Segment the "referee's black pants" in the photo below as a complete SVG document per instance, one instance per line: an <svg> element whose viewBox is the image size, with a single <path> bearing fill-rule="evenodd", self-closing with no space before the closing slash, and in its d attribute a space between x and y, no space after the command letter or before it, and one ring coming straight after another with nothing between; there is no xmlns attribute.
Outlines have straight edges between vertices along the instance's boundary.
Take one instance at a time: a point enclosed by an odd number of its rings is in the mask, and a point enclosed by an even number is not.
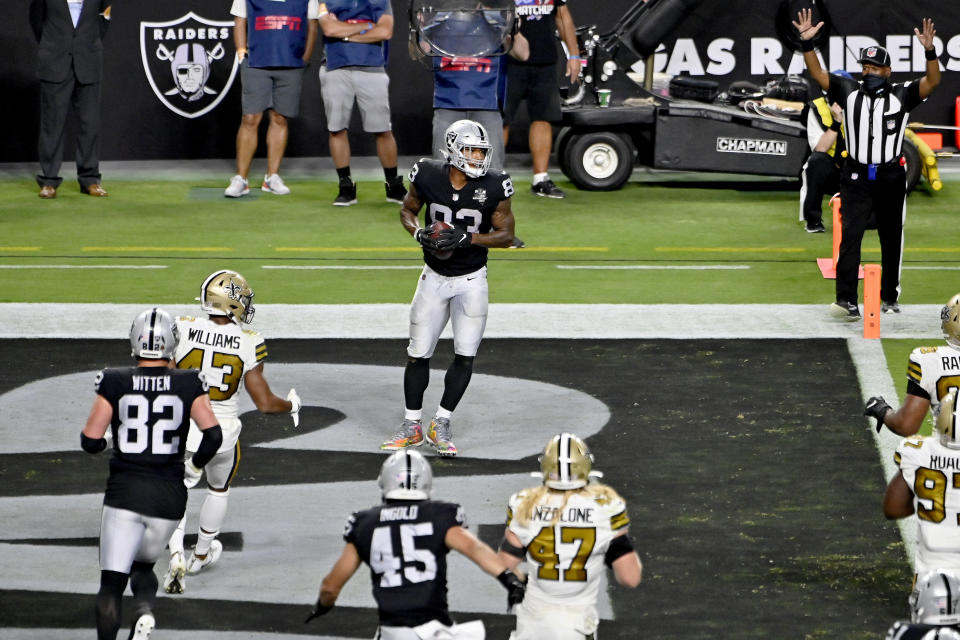
<svg viewBox="0 0 960 640"><path fill-rule="evenodd" d="M906 211L905 204L906 186L904 169L897 161L877 166L876 180L868 180L868 166L848 161L845 165L840 185L842 232L836 275L836 302L850 302L856 304L858 300L858 273L861 260L861 242L872 211L874 213L881 247L881 300L892 304L898 300L900 292L900 275L902 263L903 229Z"/></svg>

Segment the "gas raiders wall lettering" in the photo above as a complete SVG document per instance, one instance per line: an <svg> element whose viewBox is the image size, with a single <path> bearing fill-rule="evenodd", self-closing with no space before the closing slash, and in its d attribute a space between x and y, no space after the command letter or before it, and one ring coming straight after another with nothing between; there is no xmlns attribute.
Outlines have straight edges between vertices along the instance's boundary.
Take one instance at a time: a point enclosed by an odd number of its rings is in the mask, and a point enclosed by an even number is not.
<svg viewBox="0 0 960 640"><path fill-rule="evenodd" d="M171 111L185 118L196 118L213 110L223 99L232 85L238 70L232 35L233 22L209 20L191 12L167 22L140 22L140 45L144 72L155 94L162 104Z"/></svg>
<svg viewBox="0 0 960 640"><path fill-rule="evenodd" d="M743 138L729 137L717 137L716 149L718 152L733 153L758 154L767 155L786 156L788 143L784 141Z"/></svg>

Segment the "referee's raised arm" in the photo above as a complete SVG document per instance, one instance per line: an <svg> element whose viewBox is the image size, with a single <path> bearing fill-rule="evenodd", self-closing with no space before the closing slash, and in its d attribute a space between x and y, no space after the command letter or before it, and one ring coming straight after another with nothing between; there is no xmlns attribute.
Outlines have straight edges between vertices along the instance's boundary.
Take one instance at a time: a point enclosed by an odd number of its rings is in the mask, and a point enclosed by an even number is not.
<svg viewBox="0 0 960 640"><path fill-rule="evenodd" d="M919 94L922 99L926 99L939 84L941 75L934 43L935 30L933 20L929 18L924 18L922 24L922 30L915 28L914 32L919 41L925 49L926 65L925 75L919 81Z"/></svg>
<svg viewBox="0 0 960 640"><path fill-rule="evenodd" d="M812 78L826 93L830 83L829 75L822 67L816 53L812 40L823 26L823 20L815 25L812 24L812 9L807 8L798 11L798 21L792 21L793 26L799 31L805 64Z"/></svg>

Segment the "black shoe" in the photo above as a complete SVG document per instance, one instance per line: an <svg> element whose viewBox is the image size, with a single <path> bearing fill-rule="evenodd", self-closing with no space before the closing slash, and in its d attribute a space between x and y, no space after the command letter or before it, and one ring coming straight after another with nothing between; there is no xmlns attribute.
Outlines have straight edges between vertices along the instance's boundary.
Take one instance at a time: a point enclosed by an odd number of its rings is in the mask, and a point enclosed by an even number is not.
<svg viewBox="0 0 960 640"><path fill-rule="evenodd" d="M402 204L404 198L408 190L404 186L402 176L396 176L395 178L385 182L386 197L386 201L399 204Z"/></svg>
<svg viewBox="0 0 960 640"><path fill-rule="evenodd" d="M883 314L894 313L900 314L901 310L897 302L892 302L890 303L886 302L882 302L881 311Z"/></svg>
<svg viewBox="0 0 960 640"><path fill-rule="evenodd" d="M860 320L861 316L857 304L846 301L839 301L831 304L830 309L831 315L849 321L855 321Z"/></svg>
<svg viewBox="0 0 960 640"><path fill-rule="evenodd" d="M805 231L808 233L825 233L825 228L822 222L811 223L807 222L805 226Z"/></svg>
<svg viewBox="0 0 960 640"><path fill-rule="evenodd" d="M561 189L556 186L552 180L548 179L531 186L532 193L539 196L560 199L565 197L565 193Z"/></svg>
<svg viewBox="0 0 960 640"><path fill-rule="evenodd" d="M350 206L357 203L357 193L356 184L348 177L340 179L338 197L334 200L333 205L338 206Z"/></svg>

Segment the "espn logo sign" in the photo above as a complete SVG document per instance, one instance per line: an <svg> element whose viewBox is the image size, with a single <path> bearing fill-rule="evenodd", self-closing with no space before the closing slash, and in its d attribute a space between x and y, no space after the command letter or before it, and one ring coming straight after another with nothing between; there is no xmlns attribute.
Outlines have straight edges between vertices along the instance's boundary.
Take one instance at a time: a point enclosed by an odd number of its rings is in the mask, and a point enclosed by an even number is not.
<svg viewBox="0 0 960 640"><path fill-rule="evenodd" d="M254 27L256 31L265 30L280 30L287 28L292 31L300 31L302 20L300 17L288 16L257 16Z"/></svg>
<svg viewBox="0 0 960 640"><path fill-rule="evenodd" d="M716 143L716 148L717 152L755 154L785 156L787 155L787 141L782 141L744 138L718 137Z"/></svg>

